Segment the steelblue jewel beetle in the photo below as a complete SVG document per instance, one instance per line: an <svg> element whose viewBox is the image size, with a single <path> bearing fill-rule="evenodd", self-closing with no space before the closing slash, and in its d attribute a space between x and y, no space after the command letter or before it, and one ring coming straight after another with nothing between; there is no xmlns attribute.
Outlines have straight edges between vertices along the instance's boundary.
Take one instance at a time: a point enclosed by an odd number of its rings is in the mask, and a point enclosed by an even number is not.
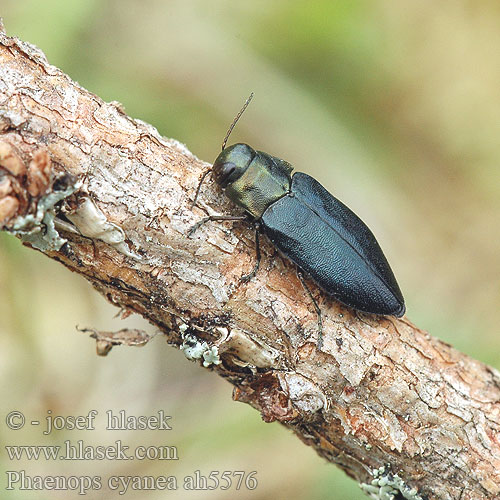
<svg viewBox="0 0 500 500"><path fill-rule="evenodd" d="M245 210L246 216L211 216L203 219L190 229L189 236L200 226L210 220L250 220L256 224L256 240L257 262L252 272L241 279L247 281L256 274L260 262L259 231L263 232L281 252L311 277L327 293L345 305L364 312L401 317L405 312L404 300L394 275L375 237L362 220L311 176L299 172L291 174L293 168L288 162L264 152L258 151L245 144L239 143L226 148L226 142L234 126L252 98L252 93L231 125L222 146L222 151L214 162L212 170L215 181L224 191L227 197ZM202 176L193 204L197 201L201 185L209 171ZM313 299L318 316L321 335L321 317L319 308Z"/></svg>

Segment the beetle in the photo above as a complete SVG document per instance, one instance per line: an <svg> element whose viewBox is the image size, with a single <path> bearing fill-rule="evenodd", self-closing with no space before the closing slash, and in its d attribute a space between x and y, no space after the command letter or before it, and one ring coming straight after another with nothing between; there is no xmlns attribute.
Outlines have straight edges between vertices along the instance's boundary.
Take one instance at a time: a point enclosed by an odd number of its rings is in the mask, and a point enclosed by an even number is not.
<svg viewBox="0 0 500 500"><path fill-rule="evenodd" d="M256 243L257 261L252 273L242 277L242 281L247 281L256 274L260 262L259 231L263 232L277 249L306 273L328 294L343 304L360 311L381 315L403 316L405 312L404 299L395 277L376 239L364 222L345 205L331 194L313 177L301 172L292 173L293 167L286 161L241 143L226 147L227 140L234 126L254 95L252 93L231 125L222 145L222 150L216 159L212 168L203 175L197 190L193 204L197 201L203 180L211 171L215 181L223 190L228 198L245 210L246 216L208 216L190 228L189 236L200 226L210 220L243 220L248 218L256 224ZM319 307L315 304L321 331L321 315ZM303 282L313 301L312 293Z"/></svg>

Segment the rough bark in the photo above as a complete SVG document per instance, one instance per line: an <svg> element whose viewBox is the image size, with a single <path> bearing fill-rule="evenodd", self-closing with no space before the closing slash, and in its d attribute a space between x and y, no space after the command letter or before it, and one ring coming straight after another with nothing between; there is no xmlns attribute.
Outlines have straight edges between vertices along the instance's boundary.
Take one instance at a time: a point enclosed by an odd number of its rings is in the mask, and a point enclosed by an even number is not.
<svg viewBox="0 0 500 500"><path fill-rule="evenodd" d="M205 185L198 207L190 207L201 174L208 166L175 140L162 138L152 126L127 116L118 103L105 103L49 64L37 48L0 32L0 227L82 275L114 305L142 315L162 331L169 344L182 347L187 356L208 366L234 385L234 399L248 403L260 411L265 421L279 420L327 460L340 466L376 498L472 499L500 498L500 376L495 370L473 360L411 324L407 318L378 317L351 311L310 285L323 313L324 343L318 350L316 313L291 264L264 241L262 267L254 280L243 284L238 279L252 268L254 261L253 233L244 224L212 223L203 226L190 240L185 234L202 216L237 212L209 179ZM118 341L94 332L104 354L107 344L143 342L140 332L130 333L131 342L124 333Z"/></svg>

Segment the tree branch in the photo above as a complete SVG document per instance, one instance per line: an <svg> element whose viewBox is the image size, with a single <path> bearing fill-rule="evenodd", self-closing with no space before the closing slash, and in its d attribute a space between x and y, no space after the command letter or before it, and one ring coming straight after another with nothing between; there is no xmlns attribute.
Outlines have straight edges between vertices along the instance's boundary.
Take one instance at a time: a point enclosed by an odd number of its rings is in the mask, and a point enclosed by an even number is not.
<svg viewBox="0 0 500 500"><path fill-rule="evenodd" d="M324 343L319 351L315 311L290 262L279 255L268 242L263 242L263 264L255 279L243 284L238 278L251 270L254 262L254 234L241 224L211 223L204 226L189 240L185 234L203 215L237 213L210 180L203 189L198 209L190 206L199 178L208 165L194 157L181 143L161 137L152 126L127 116L118 103L105 103L49 64L37 48L0 32L0 227L85 277L113 304L144 317L161 330L170 344L181 346L187 356L211 368L234 385L234 399L248 403L260 411L265 422L279 420L327 460L340 466L374 496L388 491L405 498L466 499L498 498L500 494L500 376L496 371L460 353L412 325L406 318L377 317L352 311L311 286L323 313ZM115 341L93 332L99 342ZM141 334L133 331L130 337L142 343ZM116 342L128 343L125 332Z"/></svg>

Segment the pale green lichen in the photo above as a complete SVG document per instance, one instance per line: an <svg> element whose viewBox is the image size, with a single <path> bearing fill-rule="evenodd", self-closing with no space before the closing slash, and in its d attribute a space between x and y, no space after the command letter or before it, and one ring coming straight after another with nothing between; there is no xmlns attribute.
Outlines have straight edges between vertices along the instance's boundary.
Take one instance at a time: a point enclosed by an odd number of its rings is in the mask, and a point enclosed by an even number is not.
<svg viewBox="0 0 500 500"><path fill-rule="evenodd" d="M362 483L360 486L370 497L379 500L394 500L401 497L408 500L423 500L415 488L411 488L396 474L392 474L389 467L384 466L372 471L373 479L370 484Z"/></svg>
<svg viewBox="0 0 500 500"><path fill-rule="evenodd" d="M67 240L61 237L55 228L54 221L56 217L55 205L60 201L69 196L78 189L79 185L77 184L68 187L64 190L51 192L40 199L37 204L37 209L35 215L31 214L24 216L19 216L14 220L10 231L19 236L23 241L28 242L34 247L44 252L59 250Z"/></svg>
<svg viewBox="0 0 500 500"><path fill-rule="evenodd" d="M202 358L204 359L203 366L207 367L213 364L217 365L221 363L217 347L215 346L209 347L206 341L200 342L194 335L187 334L183 336L183 343L180 348L189 360L198 360Z"/></svg>
<svg viewBox="0 0 500 500"><path fill-rule="evenodd" d="M222 362L221 361L219 355L217 346L213 346L207 350L203 353L204 363L203 361L203 366L206 367L210 366L211 364L218 365Z"/></svg>
<svg viewBox="0 0 500 500"><path fill-rule="evenodd" d="M204 352L208 350L208 344L205 342L199 342L195 336L187 334L183 336L183 344L179 347L184 353L188 360L194 360L201 359Z"/></svg>

